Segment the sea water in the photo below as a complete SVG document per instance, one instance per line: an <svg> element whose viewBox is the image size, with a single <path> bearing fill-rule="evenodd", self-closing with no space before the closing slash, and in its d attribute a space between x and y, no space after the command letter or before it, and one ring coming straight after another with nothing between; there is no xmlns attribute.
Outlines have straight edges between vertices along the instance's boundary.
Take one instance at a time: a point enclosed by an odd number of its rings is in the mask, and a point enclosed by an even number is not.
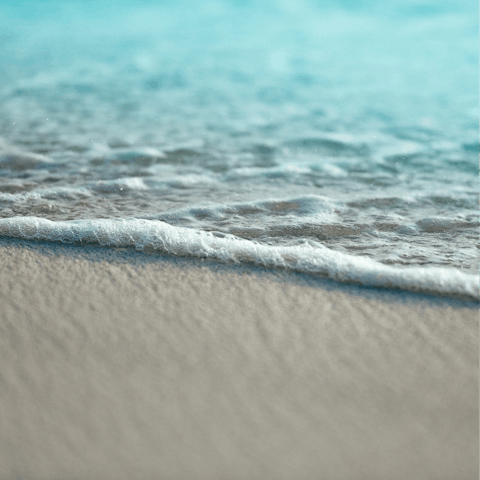
<svg viewBox="0 0 480 480"><path fill-rule="evenodd" d="M0 236L121 247L292 269L364 284L478 296L478 79L478 7L474 1L372 1L258 0L151 2L2 2L0 9Z"/></svg>

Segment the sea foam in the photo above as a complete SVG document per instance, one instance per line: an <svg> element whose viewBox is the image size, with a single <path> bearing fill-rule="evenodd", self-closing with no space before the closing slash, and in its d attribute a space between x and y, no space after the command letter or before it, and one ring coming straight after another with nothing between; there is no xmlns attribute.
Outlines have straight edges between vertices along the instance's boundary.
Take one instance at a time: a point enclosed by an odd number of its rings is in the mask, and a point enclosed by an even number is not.
<svg viewBox="0 0 480 480"><path fill-rule="evenodd" d="M372 286L468 297L478 299L479 295L479 277L451 268L423 267L404 267L388 266L370 259L346 254L331 250L319 244L314 246L308 243L294 246L275 246L260 244L231 235L217 236L213 233L182 227L176 227L157 220L129 219L109 219L54 222L46 219L34 217L14 217L0 220L0 236L31 240L70 243L95 244L107 247L133 247L140 251L159 252L182 256L191 256L241 264L252 264L272 268L282 268L299 272L321 275L338 281Z"/></svg>

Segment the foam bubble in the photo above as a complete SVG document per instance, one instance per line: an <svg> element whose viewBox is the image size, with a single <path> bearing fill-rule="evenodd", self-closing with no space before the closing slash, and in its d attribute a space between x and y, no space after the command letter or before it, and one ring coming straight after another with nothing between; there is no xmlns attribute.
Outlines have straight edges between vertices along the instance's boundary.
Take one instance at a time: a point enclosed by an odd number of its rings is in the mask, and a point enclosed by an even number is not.
<svg viewBox="0 0 480 480"><path fill-rule="evenodd" d="M141 178L129 177L128 177L115 180L99 181L92 187L97 191L103 193L120 192L124 191L139 190L144 190L148 189L148 187Z"/></svg>
<svg viewBox="0 0 480 480"><path fill-rule="evenodd" d="M219 237L211 233L192 229L172 226L160 221L133 219L113 219L57 222L35 217L0 218L0 236L44 241L92 243L108 247L134 247L139 250L156 251L177 255L208 258L224 262L247 263L268 267L278 267L296 271L321 275L339 281L379 287L393 288L442 294L465 296L478 299L479 293L479 277L451 268L405 268L384 265L373 260L354 256L331 250L319 244L306 243L294 246L279 246L263 245L229 235Z"/></svg>

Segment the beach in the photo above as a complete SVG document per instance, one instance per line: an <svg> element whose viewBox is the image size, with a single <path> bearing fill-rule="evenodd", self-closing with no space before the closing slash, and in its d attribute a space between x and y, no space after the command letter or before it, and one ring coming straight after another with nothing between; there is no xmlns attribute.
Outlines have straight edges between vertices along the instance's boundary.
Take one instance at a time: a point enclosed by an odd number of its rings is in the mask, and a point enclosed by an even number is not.
<svg viewBox="0 0 480 480"><path fill-rule="evenodd" d="M0 240L0 479L356 479L475 479L479 476L478 407L478 302L337 283L311 275L137 252L133 250Z"/></svg>
<svg viewBox="0 0 480 480"><path fill-rule="evenodd" d="M0 15L0 480L471 480L479 478L479 412L478 101L478 2L428 1L211 0L67 2L2 1Z"/></svg>

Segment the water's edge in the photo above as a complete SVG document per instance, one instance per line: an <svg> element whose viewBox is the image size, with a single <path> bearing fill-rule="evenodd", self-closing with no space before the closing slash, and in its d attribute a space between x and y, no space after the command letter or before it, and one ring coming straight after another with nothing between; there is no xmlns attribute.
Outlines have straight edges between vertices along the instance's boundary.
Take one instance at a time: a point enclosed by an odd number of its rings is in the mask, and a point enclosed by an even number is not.
<svg viewBox="0 0 480 480"><path fill-rule="evenodd" d="M134 219L120 220L116 219L56 222L36 217L0 219L0 237L72 244L82 244L99 245L105 247L132 247L139 251L164 253L189 257L206 258L226 263L251 264L268 268L281 268L302 273L310 273L341 282L450 296L479 300L479 276L465 273L453 268L423 267L400 267L384 265L368 258L354 256L331 250L321 245L313 246L307 243L295 246L276 246L264 245L229 235L219 237L211 233L182 227L175 227L160 221Z"/></svg>

